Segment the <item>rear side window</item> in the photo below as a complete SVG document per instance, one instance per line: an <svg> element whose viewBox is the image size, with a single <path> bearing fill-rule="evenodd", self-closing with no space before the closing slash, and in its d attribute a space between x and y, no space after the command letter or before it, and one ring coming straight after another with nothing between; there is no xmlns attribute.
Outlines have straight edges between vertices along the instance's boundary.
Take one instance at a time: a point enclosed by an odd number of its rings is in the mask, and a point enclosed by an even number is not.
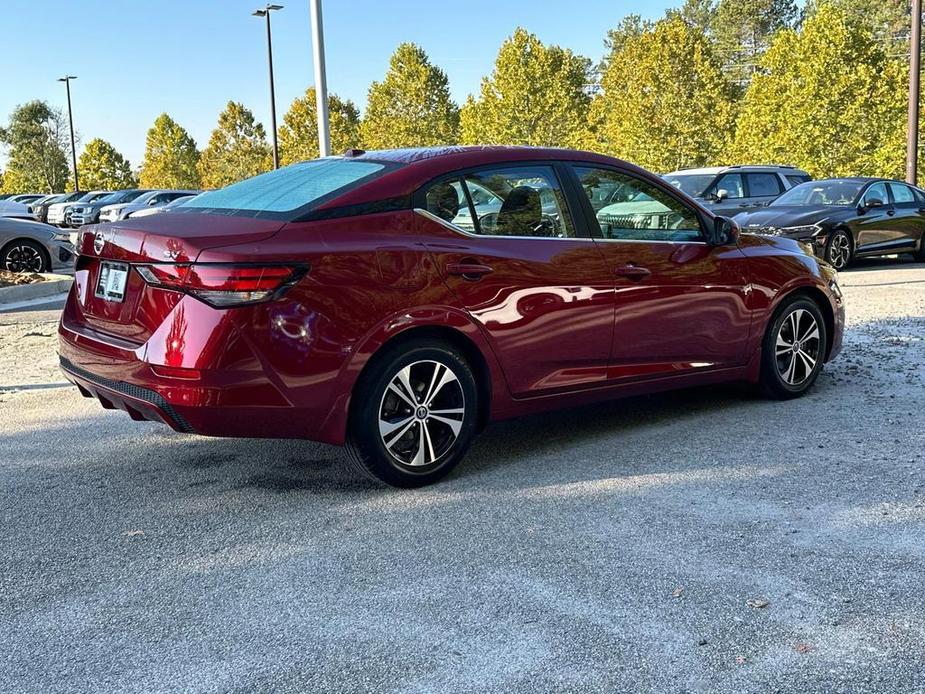
<svg viewBox="0 0 925 694"><path fill-rule="evenodd" d="M779 178L776 174L770 173L750 173L746 175L750 197L777 197L782 191Z"/></svg>
<svg viewBox="0 0 925 694"><path fill-rule="evenodd" d="M575 233L561 188L553 168L546 166L514 166L468 173L459 178L434 184L424 193L428 212L467 231L481 235L548 238L574 238Z"/></svg>
<svg viewBox="0 0 925 694"><path fill-rule="evenodd" d="M808 181L812 180L810 176L806 175L787 175L786 177L788 181L791 186L795 186Z"/></svg>
<svg viewBox="0 0 925 694"><path fill-rule="evenodd" d="M890 187L892 191L895 204L915 204L915 198L912 189L907 186L901 184L891 183Z"/></svg>
<svg viewBox="0 0 925 694"><path fill-rule="evenodd" d="M335 192L342 193L358 185L386 169L383 163L334 159L320 159L298 163L244 180L221 189L204 193L186 205L183 209L196 209L282 213L293 212L318 201Z"/></svg>

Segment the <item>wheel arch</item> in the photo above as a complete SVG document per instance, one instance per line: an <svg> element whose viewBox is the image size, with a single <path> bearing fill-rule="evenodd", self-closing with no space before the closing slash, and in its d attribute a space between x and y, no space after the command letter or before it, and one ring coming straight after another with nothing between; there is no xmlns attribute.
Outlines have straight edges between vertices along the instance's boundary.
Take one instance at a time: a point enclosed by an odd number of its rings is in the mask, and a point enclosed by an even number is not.
<svg viewBox="0 0 925 694"><path fill-rule="evenodd" d="M478 425L482 426L492 419L495 408L504 409L510 398L502 368L486 336L469 315L455 308L443 306L426 308L394 316L381 322L358 341L338 378L337 396L333 398L330 412L317 431L318 440L337 445L344 444L352 404L356 390L372 364L387 350L406 341L418 339L438 339L454 346L468 359L475 373L480 400Z"/></svg>
<svg viewBox="0 0 925 694"><path fill-rule="evenodd" d="M801 296L809 299L818 306L822 314L825 325L827 338L826 351L824 361L829 361L834 342L833 338L835 329L835 311L828 296L822 289L815 285L801 285L782 293L770 314L768 325L772 324L782 307L791 300Z"/></svg>
<svg viewBox="0 0 925 694"><path fill-rule="evenodd" d="M425 340L442 342L459 350L467 360L474 373L479 400L478 417L479 428L484 427L490 419L491 401L493 390L491 367L482 351L476 343L462 331L446 325L432 324L434 325L419 325L407 328L393 335L380 344L366 361L351 388L351 401L354 401L353 395L373 366L390 350L399 348L403 345Z"/></svg>

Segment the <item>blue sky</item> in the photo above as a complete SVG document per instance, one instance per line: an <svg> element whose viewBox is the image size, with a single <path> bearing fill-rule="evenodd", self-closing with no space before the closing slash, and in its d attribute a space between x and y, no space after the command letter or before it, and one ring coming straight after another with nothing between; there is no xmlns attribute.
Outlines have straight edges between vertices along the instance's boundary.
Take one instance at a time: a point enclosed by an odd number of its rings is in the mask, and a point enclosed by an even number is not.
<svg viewBox="0 0 925 694"><path fill-rule="evenodd" d="M159 113L166 111L190 132L200 147L204 146L221 110L229 99L243 102L268 127L269 105L264 23L249 13L263 3L247 0L4 0L0 32L4 59L0 90L0 121L4 122L15 105L36 98L65 107L64 85L54 79L68 72L79 77L72 85L75 125L83 142L98 136L110 141L137 167L143 155L146 131ZM495 0L467 0L463 3L414 0L327 0L323 1L329 89L364 108L369 82L382 78L395 45L403 41L417 42L448 75L453 95L459 103L478 89L481 77L490 72L500 43L519 25L537 34L544 42L559 44L596 60L603 56L603 37L624 15L635 12L654 18L681 1L585 0L577 11L574 3L557 0L502 2ZM279 119L294 99L313 83L308 0L278 0L286 7L273 15L274 61Z"/></svg>

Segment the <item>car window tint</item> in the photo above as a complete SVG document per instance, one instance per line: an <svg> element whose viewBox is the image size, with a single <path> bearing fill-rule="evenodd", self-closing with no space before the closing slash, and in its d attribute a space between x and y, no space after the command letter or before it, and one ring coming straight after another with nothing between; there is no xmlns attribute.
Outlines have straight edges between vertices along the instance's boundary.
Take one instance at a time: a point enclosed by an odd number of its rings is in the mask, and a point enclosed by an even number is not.
<svg viewBox="0 0 925 694"><path fill-rule="evenodd" d="M565 198L553 169L547 166L512 166L475 172L464 175L463 181L472 203L475 219L469 221L475 232L484 235L551 238L575 238L574 228L569 216ZM464 214L472 215L467 202Z"/></svg>
<svg viewBox="0 0 925 694"><path fill-rule="evenodd" d="M901 184L891 183L890 186L896 204L915 204L915 198L913 194L912 189L907 186Z"/></svg>
<svg viewBox="0 0 925 694"><path fill-rule="evenodd" d="M786 177L789 183L793 186L799 185L799 184L810 181L812 177L801 175L787 175Z"/></svg>
<svg viewBox="0 0 925 694"><path fill-rule="evenodd" d="M749 194L752 197L775 197L782 192L779 179L777 175L772 173L750 173L746 175L748 184Z"/></svg>
<svg viewBox="0 0 925 694"><path fill-rule="evenodd" d="M873 185L868 189L864 195L864 204L869 205L871 200L878 200L885 205L889 203L889 200L885 183L880 182Z"/></svg>
<svg viewBox="0 0 925 694"><path fill-rule="evenodd" d="M603 238L615 240L666 241L679 242L696 241L702 238L699 218L695 211L689 208L661 189L636 177L610 170L576 166L575 171L581 183L582 190L591 202ZM620 200L604 205L597 203L597 191L600 187L621 190Z"/></svg>
<svg viewBox="0 0 925 694"><path fill-rule="evenodd" d="M721 190L725 190L729 199L744 198L744 188L741 174L737 173L730 173L722 176L712 189L713 194L717 194Z"/></svg>

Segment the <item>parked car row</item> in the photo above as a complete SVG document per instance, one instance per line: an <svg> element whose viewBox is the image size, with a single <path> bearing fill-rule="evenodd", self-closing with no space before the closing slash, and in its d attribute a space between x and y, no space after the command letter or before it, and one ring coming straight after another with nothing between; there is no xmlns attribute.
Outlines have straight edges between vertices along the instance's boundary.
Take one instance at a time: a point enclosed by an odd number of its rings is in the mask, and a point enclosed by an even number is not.
<svg viewBox="0 0 925 694"><path fill-rule="evenodd" d="M179 199L187 199L200 193L199 190L127 189L116 191L89 191L76 200L64 200L49 206L46 220L49 224L75 228L88 224L103 223L123 220L142 210L161 206Z"/></svg>
<svg viewBox="0 0 925 694"><path fill-rule="evenodd" d="M813 181L808 173L790 166L732 166L675 171L664 176L666 181L696 199L714 213L729 215L746 232L788 237L810 244L817 254L838 270L844 269L856 258L908 253L925 262L925 191L902 181L869 177L836 178ZM643 201L635 200L636 211L628 201L607 210L607 215L644 214Z"/></svg>

